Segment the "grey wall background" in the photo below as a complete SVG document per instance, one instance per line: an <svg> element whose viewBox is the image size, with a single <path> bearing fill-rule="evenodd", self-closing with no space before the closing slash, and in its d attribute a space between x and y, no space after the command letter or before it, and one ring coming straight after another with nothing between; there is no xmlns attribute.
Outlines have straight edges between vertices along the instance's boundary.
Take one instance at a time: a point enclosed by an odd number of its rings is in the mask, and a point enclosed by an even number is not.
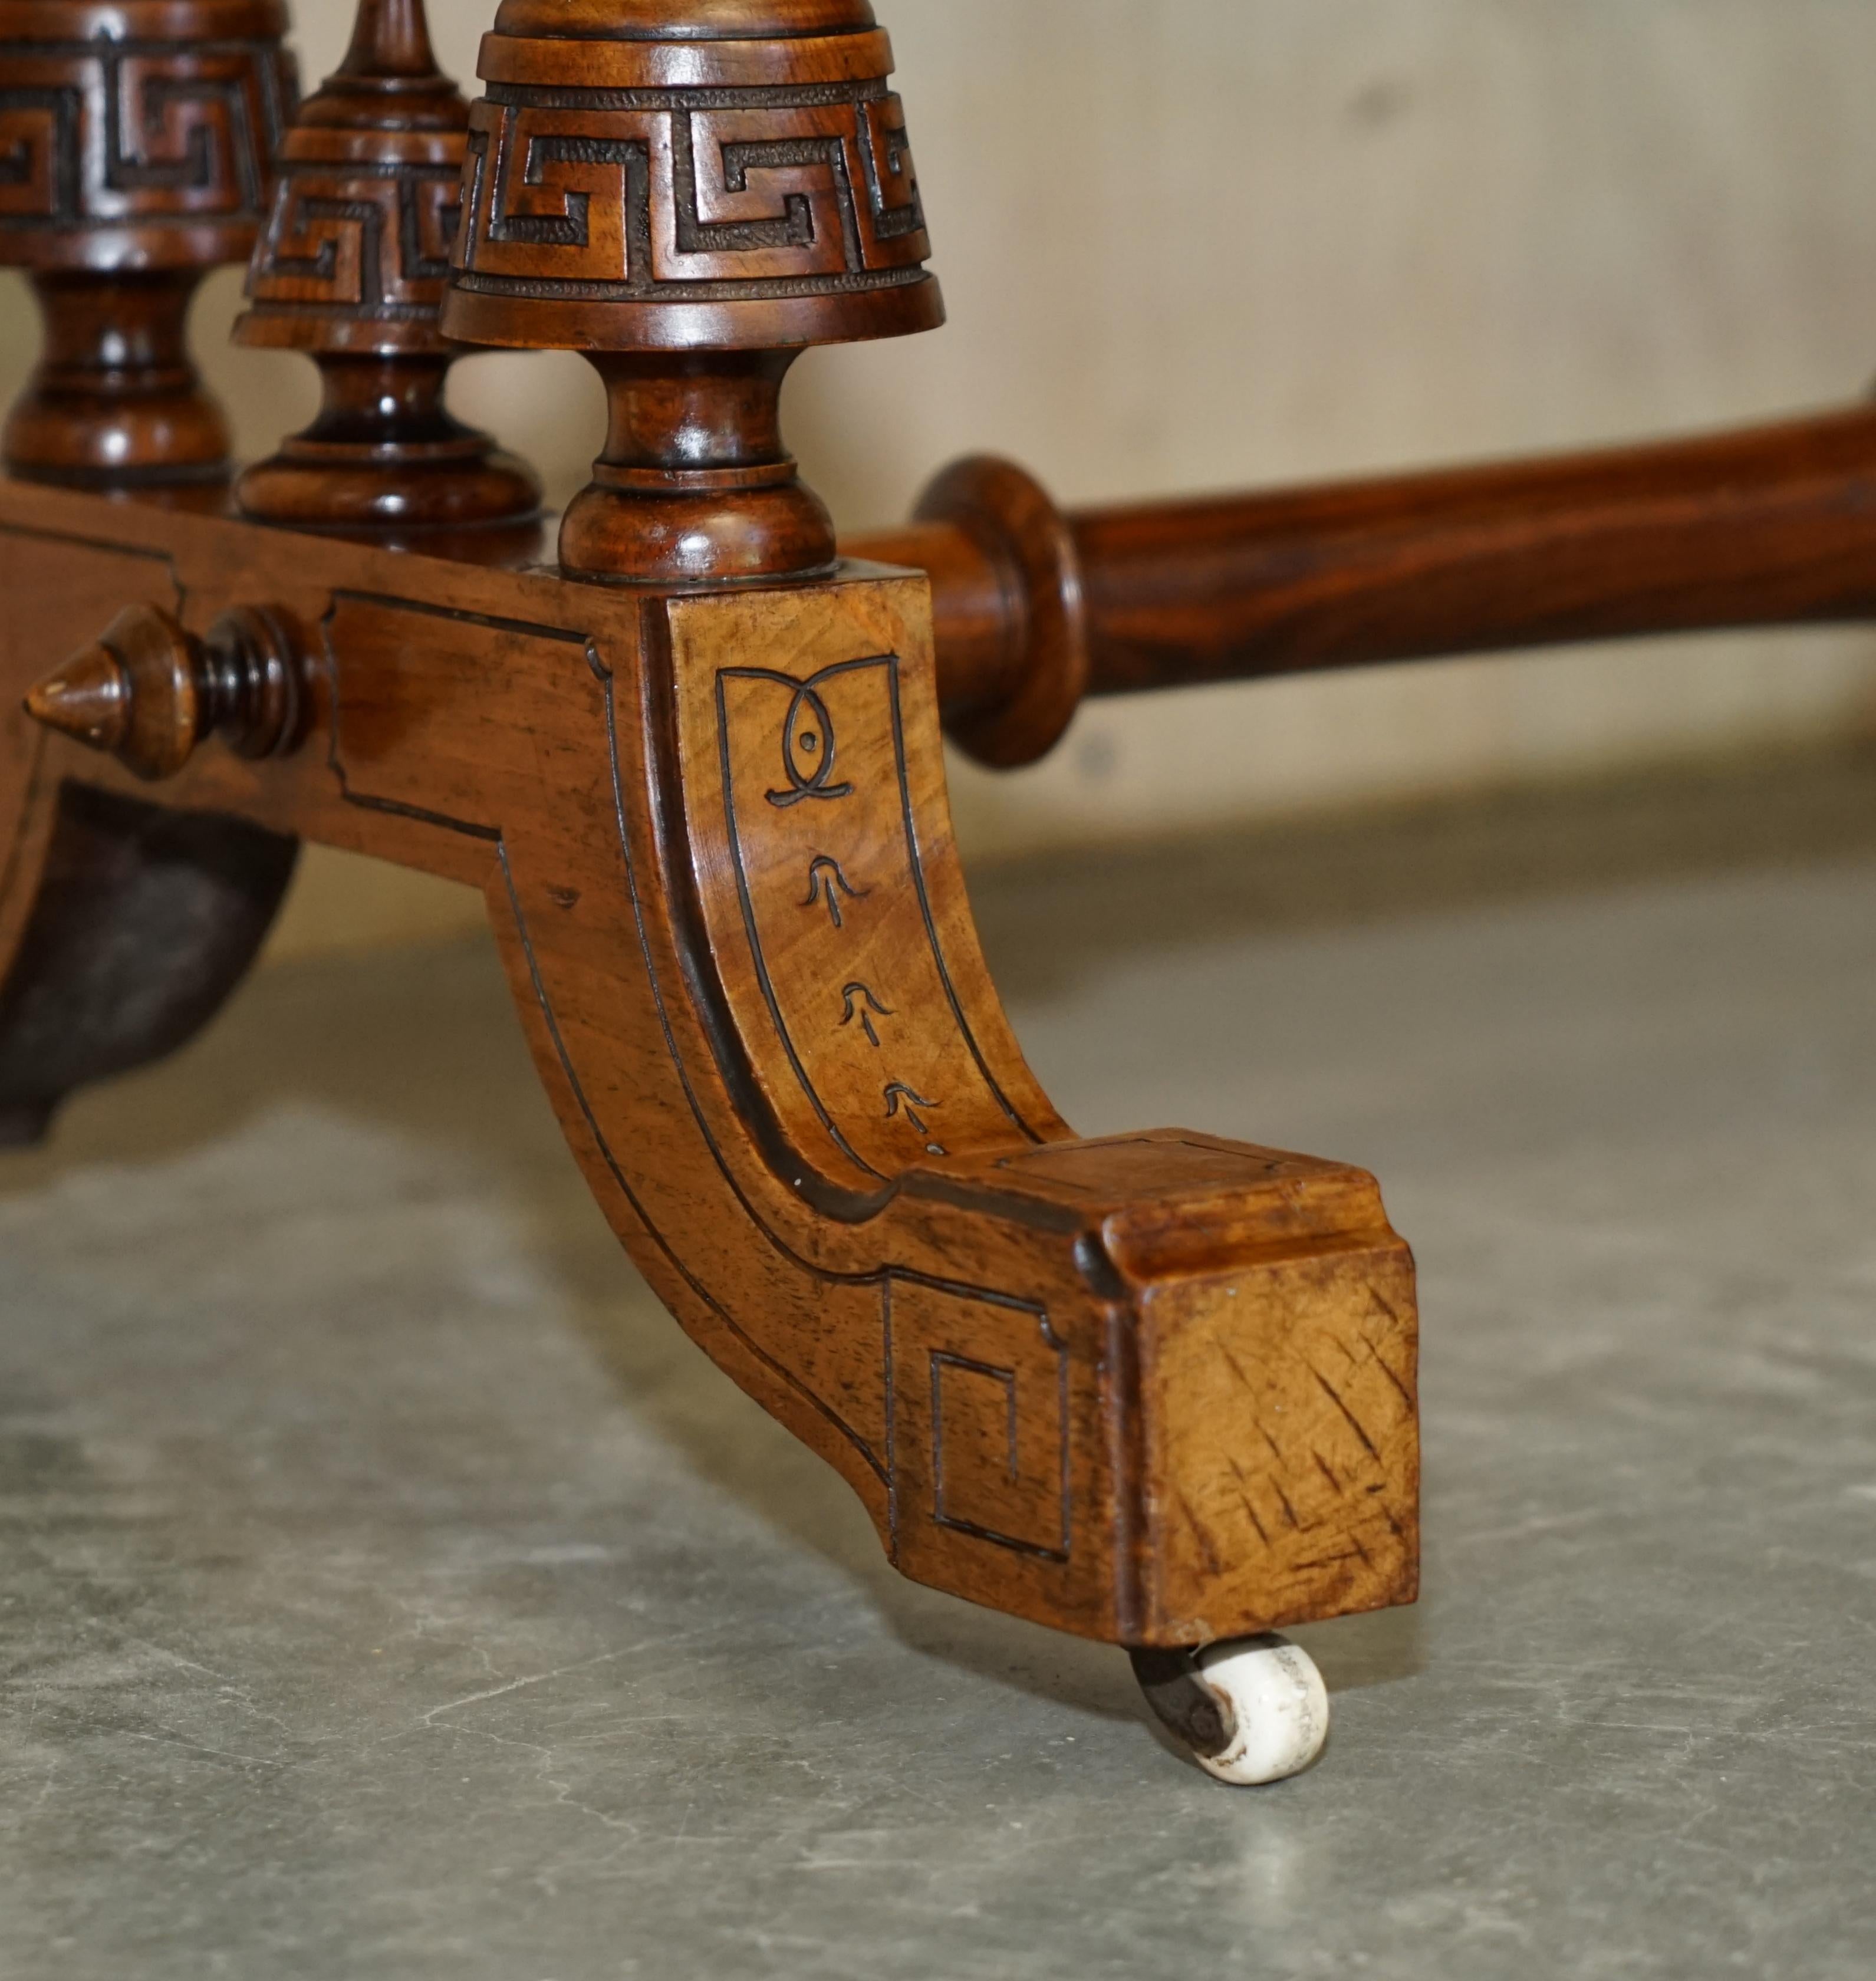
<svg viewBox="0 0 1876 1981"><path fill-rule="evenodd" d="M1845 398L1876 375L1876 125L1865 102L1876 65L1876 8L1864 0L884 0L953 321L933 338L810 355L791 388L791 433L811 477L850 524L895 518L947 458L986 446L1022 458L1069 501L1232 486L1695 428ZM976 854L1184 829L1232 818L1861 734L1876 719L1876 640L1831 632L1672 644L1176 695L1093 708L1050 764L1013 779L960 770L955 789L966 847ZM457 405L541 463L558 494L579 485L600 432L600 395L577 358L484 356L461 366ZM211 283L198 315L200 345L253 452L311 413L311 373L297 360L222 347L239 294L232 271ZM314 913L315 871L300 925L322 941L457 912L393 890L373 921L344 886ZM309 79L334 65L348 28L349 0L298 0L298 38ZM465 78L491 9L481 0L431 0L441 55ZM34 333L16 281L0 314L0 390L28 362Z"/></svg>

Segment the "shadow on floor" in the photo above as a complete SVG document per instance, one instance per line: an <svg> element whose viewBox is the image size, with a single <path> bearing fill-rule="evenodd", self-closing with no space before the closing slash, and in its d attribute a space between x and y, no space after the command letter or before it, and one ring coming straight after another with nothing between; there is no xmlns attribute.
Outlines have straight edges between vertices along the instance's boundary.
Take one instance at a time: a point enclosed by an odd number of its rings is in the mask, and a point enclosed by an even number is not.
<svg viewBox="0 0 1876 1981"><path fill-rule="evenodd" d="M263 974L195 1047L170 1064L75 1099L45 1150L0 1157L0 1197L35 1190L93 1164L155 1164L231 1136L259 1115L299 1107L367 1123L439 1157L447 1173L500 1194L630 1412L674 1447L690 1470L858 1581L904 1643L996 1682L1119 1719L1142 1712L1124 1662L1104 1647L1081 1644L913 1588L887 1569L870 1527L840 1481L681 1343L625 1263L584 1191L534 1073L491 944L469 944L284 964ZM1865 851L1876 844L1876 760L1844 757L1434 808L1073 860L1052 859L989 869L973 892L994 969L1012 991L1039 1002L1119 954L1247 934ZM1398 1612L1306 1635L1335 1690L1388 1684L1422 1669L1419 1620Z"/></svg>
<svg viewBox="0 0 1876 1981"><path fill-rule="evenodd" d="M1009 996L1039 999L1119 956L1282 929L1333 925L1772 868L1866 854L1876 847L1876 749L1857 747L1374 808L1352 815L1009 862L972 874L971 896L994 976Z"/></svg>

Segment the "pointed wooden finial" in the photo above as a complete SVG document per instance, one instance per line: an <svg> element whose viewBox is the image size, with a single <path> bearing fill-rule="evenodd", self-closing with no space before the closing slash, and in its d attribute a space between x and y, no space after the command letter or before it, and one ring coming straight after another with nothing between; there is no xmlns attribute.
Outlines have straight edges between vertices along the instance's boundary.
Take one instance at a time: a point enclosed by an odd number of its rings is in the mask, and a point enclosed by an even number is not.
<svg viewBox="0 0 1876 1981"><path fill-rule="evenodd" d="M141 777L152 781L174 776L185 767L204 737L218 731L239 753L258 757L284 752L300 741L303 705L302 664L297 640L281 615L265 608L236 608L217 621L205 640L196 638L165 612L150 605L137 605L121 612L98 643L82 649L28 691L25 707L35 721L90 747L108 753Z"/></svg>
<svg viewBox="0 0 1876 1981"><path fill-rule="evenodd" d="M351 42L337 75L348 78L378 79L417 78L428 79L437 75L423 0L361 0Z"/></svg>
<svg viewBox="0 0 1876 1981"><path fill-rule="evenodd" d="M112 752L123 742L128 727L132 698L131 681L120 660L101 642L81 649L29 691L24 705L34 720L87 746Z"/></svg>

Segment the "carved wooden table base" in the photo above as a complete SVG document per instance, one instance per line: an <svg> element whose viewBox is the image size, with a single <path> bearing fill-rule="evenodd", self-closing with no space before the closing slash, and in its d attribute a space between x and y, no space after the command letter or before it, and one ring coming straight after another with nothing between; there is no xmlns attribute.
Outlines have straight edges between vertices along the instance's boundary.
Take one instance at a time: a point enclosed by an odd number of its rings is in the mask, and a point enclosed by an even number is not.
<svg viewBox="0 0 1876 1981"><path fill-rule="evenodd" d="M536 1057L574 1150L622 1243L699 1346L848 1480L906 1575L987 1605L1129 1648L1155 1710L1224 1780L1277 1780L1314 1760L1328 1723L1320 1679L1273 1629L1413 1600L1419 1566L1416 1319L1412 1260L1362 1172L1176 1130L1079 1141L1026 1069L979 954L947 815L940 723L986 762L1014 766L1047 752L1087 694L1566 638L1868 615L1876 607L1876 415L1864 408L1733 437L1336 488L1066 517L1021 469L976 460L940 477L910 528L839 547L781 439L780 383L803 347L930 328L943 315L890 47L866 0L501 0L474 111L434 66L420 0L364 0L345 64L296 115L278 0L17 0L0 21L0 257L29 271L45 309L46 357L7 429L0 552L0 1140L35 1138L73 1088L169 1050L211 1015L251 962L307 838L481 886ZM532 471L447 417L443 376L462 341L582 350L606 383L610 432L550 555ZM205 269L253 254L245 340L310 353L325 381L321 419L229 491L223 423L188 364L183 311Z"/></svg>
<svg viewBox="0 0 1876 1981"><path fill-rule="evenodd" d="M15 0L0 17L0 258L28 271L45 307L47 353L7 429L0 551L0 1141L36 1137L72 1089L171 1050L211 1016L251 963L308 839L482 887L535 1056L574 1154L623 1244L697 1344L850 1482L901 1570L939 1589L1130 1650L1149 1700L1207 1768L1239 1783L1295 1773L1321 1750L1328 1704L1312 1666L1272 1630L1413 1600L1419 1555L1415 1271L1368 1175L1177 1130L1078 1140L1026 1068L983 964L951 837L940 727L993 764L1044 754L1087 693L1608 634L1868 615L1876 604L1876 415L1864 409L1720 440L1321 491L1066 517L1020 469L976 460L941 476L909 528L840 546L781 438L780 384L802 348L930 328L943 315L890 45L866 0L501 0L473 112L433 62L420 0L364 0L344 65L298 113L278 0ZM605 381L610 431L550 559L533 472L447 415L444 374L467 343L581 350ZM230 490L223 424L188 361L183 313L203 271L253 255L245 341L310 353L325 382L321 419Z"/></svg>
<svg viewBox="0 0 1876 1981"><path fill-rule="evenodd" d="M278 895L285 860L263 858L238 877L182 931L154 910L198 881L201 859L168 851L165 821L195 815L233 847L312 838L481 885L537 1057L575 1152L620 1239L694 1339L850 1481L908 1575L1042 1622L1133 1646L1185 1647L1412 1599L1417 1566L1413 1270L1369 1177L1347 1169L1175 1131L1077 1142L1026 1068L986 974L965 901L945 801L926 584L920 577L854 565L817 582L687 597L604 588L13 484L0 487L0 571L18 606L4 628L4 773L12 831L0 899L8 1004L146 1011L147 1040L101 1028L94 1066L8 1055L0 1104L31 1124L78 1080L161 1045L207 1007L198 980L210 950L231 985ZM81 648L129 604L155 605L200 633L259 598L301 656L307 714L291 754L256 759L209 739L161 785L32 722L19 707L50 653ZM75 957L55 934L101 867L128 860L153 908L92 924L96 952ZM176 670L128 656L131 694L163 694Z"/></svg>

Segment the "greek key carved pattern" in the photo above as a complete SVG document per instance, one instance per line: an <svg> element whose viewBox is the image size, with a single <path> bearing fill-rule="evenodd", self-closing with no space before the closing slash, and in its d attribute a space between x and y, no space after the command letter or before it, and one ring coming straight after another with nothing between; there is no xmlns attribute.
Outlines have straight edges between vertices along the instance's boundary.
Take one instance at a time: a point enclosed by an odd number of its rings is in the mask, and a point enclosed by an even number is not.
<svg viewBox="0 0 1876 1981"><path fill-rule="evenodd" d="M464 287L500 293L590 300L803 294L873 288L919 279L929 246L900 99L863 84L843 92L617 92L583 100L573 92L494 92L474 110L464 191L468 216L457 262Z"/></svg>
<svg viewBox="0 0 1876 1981"><path fill-rule="evenodd" d="M363 318L421 318L434 313L441 301L448 274L448 255L461 217L461 175L447 165L408 164L286 166L250 278L248 293L255 301L310 308Z"/></svg>
<svg viewBox="0 0 1876 1981"><path fill-rule="evenodd" d="M257 224L262 219L270 168L297 93L291 61L276 45L262 42L174 45L102 42L34 46L9 61L12 83L0 90L0 215L12 226L67 231L183 218L234 225Z"/></svg>
<svg viewBox="0 0 1876 1981"><path fill-rule="evenodd" d="M1065 1347L1043 1309L1003 1293L896 1277L889 1292L887 1323L893 1401L893 1469L904 1514L916 1511L941 1530L1019 1553L1065 1563L1073 1552L1073 1490L1069 1361Z"/></svg>
<svg viewBox="0 0 1876 1981"><path fill-rule="evenodd" d="M55 223L61 215L77 212L79 167L80 100L76 92L55 89L15 88L0 91L0 214L12 221L37 218Z"/></svg>
<svg viewBox="0 0 1876 1981"><path fill-rule="evenodd" d="M398 178L400 217L399 249L401 278L404 284L433 285L439 298L449 278L451 256L463 217L461 173L446 168L402 171Z"/></svg>

